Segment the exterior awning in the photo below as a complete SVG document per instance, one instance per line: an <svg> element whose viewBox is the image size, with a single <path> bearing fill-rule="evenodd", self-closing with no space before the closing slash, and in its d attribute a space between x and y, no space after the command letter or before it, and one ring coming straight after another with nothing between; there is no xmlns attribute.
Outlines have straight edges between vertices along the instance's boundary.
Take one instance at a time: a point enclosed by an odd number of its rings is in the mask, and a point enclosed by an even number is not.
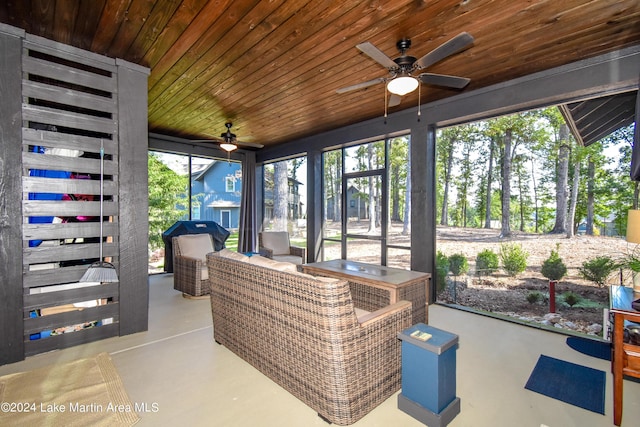
<svg viewBox="0 0 640 427"><path fill-rule="evenodd" d="M235 207L239 208L240 204L236 202L230 201L218 200L220 201L215 201L207 205L207 207L218 208L222 208L226 207L230 208Z"/></svg>
<svg viewBox="0 0 640 427"><path fill-rule="evenodd" d="M609 135L620 128L631 125L635 120L637 91L631 91L604 97L560 105L559 108L578 143L587 146Z"/></svg>

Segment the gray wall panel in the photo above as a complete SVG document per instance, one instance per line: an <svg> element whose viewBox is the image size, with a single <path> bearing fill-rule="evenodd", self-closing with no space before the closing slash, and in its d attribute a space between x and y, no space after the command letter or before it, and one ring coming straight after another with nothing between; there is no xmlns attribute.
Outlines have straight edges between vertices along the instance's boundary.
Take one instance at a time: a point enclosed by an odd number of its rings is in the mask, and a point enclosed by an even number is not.
<svg viewBox="0 0 640 427"><path fill-rule="evenodd" d="M130 66L126 62L117 60L119 93L118 102L119 109L120 173L119 212L120 234L120 266L119 270L120 290L120 335L124 335L148 330L148 301L149 297L148 280L148 159L147 104L147 86L148 70Z"/></svg>
<svg viewBox="0 0 640 427"><path fill-rule="evenodd" d="M22 49L20 38L3 32L0 26L0 100L0 173L0 299L4 308L0 311L0 364L12 363L23 359L24 355L22 307L23 303L22 274L22 199L21 180L22 172L20 159L22 147L21 140L21 89L22 74L20 65Z"/></svg>

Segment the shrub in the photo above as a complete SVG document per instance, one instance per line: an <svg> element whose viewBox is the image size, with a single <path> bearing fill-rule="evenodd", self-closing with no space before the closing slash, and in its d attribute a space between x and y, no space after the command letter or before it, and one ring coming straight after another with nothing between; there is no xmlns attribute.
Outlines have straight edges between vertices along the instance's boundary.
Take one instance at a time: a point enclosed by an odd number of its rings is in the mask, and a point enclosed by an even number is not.
<svg viewBox="0 0 640 427"><path fill-rule="evenodd" d="M504 270L510 275L514 277L525 270L527 265L527 259L529 255L522 247L520 244L502 244L500 248L500 256Z"/></svg>
<svg viewBox="0 0 640 427"><path fill-rule="evenodd" d="M449 270L449 259L446 255L439 251L438 250L436 257L436 283L438 291L443 291L446 287L446 277Z"/></svg>
<svg viewBox="0 0 640 427"><path fill-rule="evenodd" d="M541 270L541 274L545 277L551 281L556 281L561 279L567 274L567 269L565 265L560 257L558 252L559 244L557 244L556 249L551 251L551 255L543 263Z"/></svg>
<svg viewBox="0 0 640 427"><path fill-rule="evenodd" d="M468 272L468 264L467 260L465 256L461 254L454 254L449 257L449 269L453 274L454 276L458 276L464 274Z"/></svg>
<svg viewBox="0 0 640 427"><path fill-rule="evenodd" d="M563 294L563 299L565 303L572 307L579 302L580 302L581 298L580 296L572 292L568 291Z"/></svg>
<svg viewBox="0 0 640 427"><path fill-rule="evenodd" d="M612 272L618 268L618 264L610 258L606 256L599 256L586 261L578 269L584 279L594 282L600 287L604 286L608 277L610 276Z"/></svg>
<svg viewBox="0 0 640 427"><path fill-rule="evenodd" d="M491 274L495 272L499 267L499 262L498 255L490 249L485 249L479 253L476 257L476 271L479 275L484 273Z"/></svg>
<svg viewBox="0 0 640 427"><path fill-rule="evenodd" d="M540 292L536 291L531 291L527 296L527 300L530 304L534 304L542 300L543 296Z"/></svg>

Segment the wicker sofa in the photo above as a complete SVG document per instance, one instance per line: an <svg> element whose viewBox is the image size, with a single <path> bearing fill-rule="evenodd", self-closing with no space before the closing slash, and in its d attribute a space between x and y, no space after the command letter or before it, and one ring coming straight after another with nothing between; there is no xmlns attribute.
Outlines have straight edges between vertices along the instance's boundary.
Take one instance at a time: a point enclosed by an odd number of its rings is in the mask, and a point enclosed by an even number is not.
<svg viewBox="0 0 640 427"><path fill-rule="evenodd" d="M284 264L270 260L271 266L265 264L265 258L257 256L249 257L226 250L206 255L211 283L211 302L215 341L225 346L312 408L327 421L340 425L348 425L357 421L389 397L400 388L400 344L396 335L411 325L412 308L410 302L402 301L373 312L356 311L348 282L335 279L319 278L300 273Z"/></svg>

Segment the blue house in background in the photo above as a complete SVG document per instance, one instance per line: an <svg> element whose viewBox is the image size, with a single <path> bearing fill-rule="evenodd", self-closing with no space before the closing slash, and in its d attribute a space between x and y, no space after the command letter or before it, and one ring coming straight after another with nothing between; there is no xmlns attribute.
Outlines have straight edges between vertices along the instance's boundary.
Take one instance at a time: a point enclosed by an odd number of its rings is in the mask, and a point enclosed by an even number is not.
<svg viewBox="0 0 640 427"><path fill-rule="evenodd" d="M215 160L206 167L192 176L192 193L194 197L192 204L192 219L214 221L227 229L237 229L239 225L242 185L242 172L240 163L229 162L221 160Z"/></svg>

